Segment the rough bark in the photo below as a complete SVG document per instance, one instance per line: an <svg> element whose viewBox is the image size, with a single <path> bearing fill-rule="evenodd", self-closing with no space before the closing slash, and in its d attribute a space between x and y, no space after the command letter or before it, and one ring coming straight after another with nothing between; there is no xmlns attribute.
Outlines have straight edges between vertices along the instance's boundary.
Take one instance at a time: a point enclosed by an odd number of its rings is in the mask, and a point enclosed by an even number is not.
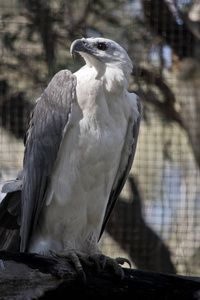
<svg viewBox="0 0 200 300"><path fill-rule="evenodd" d="M185 299L199 299L200 295L200 278L185 277L148 271L124 269L125 277L122 281L115 275L111 269L107 268L99 273L98 275L94 267L84 267L87 279L85 284L80 277L76 276L75 271L67 260L61 259L50 258L34 254L22 253L11 253L2 251L0 254L0 296L1 300L13 299L17 300L22 299L52 299L55 297L58 299L69 299L79 297L90 299L101 299L111 297L114 299L141 299L146 300Z"/></svg>

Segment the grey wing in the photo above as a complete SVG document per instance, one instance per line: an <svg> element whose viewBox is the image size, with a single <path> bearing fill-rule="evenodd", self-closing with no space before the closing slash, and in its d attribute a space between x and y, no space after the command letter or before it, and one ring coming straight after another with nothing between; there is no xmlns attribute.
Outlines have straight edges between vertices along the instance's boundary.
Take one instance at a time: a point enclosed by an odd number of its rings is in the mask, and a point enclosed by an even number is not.
<svg viewBox="0 0 200 300"><path fill-rule="evenodd" d="M19 190L20 191L11 192L7 193L7 194L0 204L0 250L14 251L15 252L19 251L19 242L20 220L21 198L21 191Z"/></svg>
<svg viewBox="0 0 200 300"><path fill-rule="evenodd" d="M58 150L63 137L64 132L66 131L69 120L73 102L75 97L76 78L69 70L62 70L55 75L38 101L32 113L29 124L26 137L25 147L22 192L22 210L20 234L21 239L20 244L20 251L22 252L26 251L29 237L33 232L37 224L43 201L50 177L57 155Z"/></svg>
<svg viewBox="0 0 200 300"><path fill-rule="evenodd" d="M141 115L141 111L140 100L138 96L137 98L136 98L139 115L136 122L133 122L133 120L130 120L128 126L124 147L121 160L116 178L115 179L110 195L105 214L99 238L100 239L102 235L110 216L113 209L126 181L132 166L133 161L136 149L137 142L139 131Z"/></svg>

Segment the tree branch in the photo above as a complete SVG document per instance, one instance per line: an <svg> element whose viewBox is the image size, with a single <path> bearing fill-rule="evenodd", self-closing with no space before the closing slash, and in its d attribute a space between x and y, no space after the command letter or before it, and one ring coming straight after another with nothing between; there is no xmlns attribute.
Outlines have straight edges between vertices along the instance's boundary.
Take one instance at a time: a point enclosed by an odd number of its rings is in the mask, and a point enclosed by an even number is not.
<svg viewBox="0 0 200 300"><path fill-rule="evenodd" d="M138 81L137 77L139 77L144 80L150 87L150 85L154 85L159 88L159 89L163 96L164 100L163 102L160 101L156 99L154 92L153 94L149 89L149 91L145 93L144 93L141 88L138 92L143 100L154 105L159 111L161 113L165 116L166 119L177 122L181 127L185 129L184 124L181 117L175 108L175 103L176 101L173 93L167 85L162 79L160 76L154 73L153 72L141 67L133 72L132 75L136 77L136 81Z"/></svg>
<svg viewBox="0 0 200 300"><path fill-rule="evenodd" d="M200 43L200 41L197 36L192 33L184 21L183 24L179 24L175 18L172 12L167 4L165 0L143 0L143 10L147 20L154 31L165 39L168 44L169 44L180 59L187 57L195 57L199 60L199 55L198 50Z"/></svg>
<svg viewBox="0 0 200 300"><path fill-rule="evenodd" d="M34 254L26 253L12 253L0 251L0 262L1 300L13 299L17 300L22 299L41 299L45 300L53 298L62 299L85 297L88 299L106 299L111 296L114 299L127 299L160 300L197 299L200 294L200 278L185 277L159 273L138 270L124 269L125 277L122 282L113 274L113 270L107 268L98 274L94 267L88 267L84 266L84 270L87 278L85 285L80 277L76 277L72 267L68 261L64 259L60 259L50 258Z"/></svg>

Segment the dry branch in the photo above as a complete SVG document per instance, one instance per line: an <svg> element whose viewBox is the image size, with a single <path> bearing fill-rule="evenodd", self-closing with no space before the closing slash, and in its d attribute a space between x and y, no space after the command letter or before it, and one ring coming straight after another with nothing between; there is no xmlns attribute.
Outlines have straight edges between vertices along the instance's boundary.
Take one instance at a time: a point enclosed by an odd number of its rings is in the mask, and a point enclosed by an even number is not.
<svg viewBox="0 0 200 300"><path fill-rule="evenodd" d="M125 275L125 279L121 282L117 276L113 274L113 270L109 269L102 270L100 274L97 273L94 267L84 267L87 279L86 284L84 284L81 278L76 276L72 267L67 260L51 258L29 253L13 253L2 251L0 252L1 266L6 269L0 268L0 297L2 300L6 299L52 299L55 297L58 299L67 299L79 297L90 299L104 299L110 297L113 299L136 299L151 300L180 299L199 299L200 295L200 278L185 277L148 271L124 269Z"/></svg>

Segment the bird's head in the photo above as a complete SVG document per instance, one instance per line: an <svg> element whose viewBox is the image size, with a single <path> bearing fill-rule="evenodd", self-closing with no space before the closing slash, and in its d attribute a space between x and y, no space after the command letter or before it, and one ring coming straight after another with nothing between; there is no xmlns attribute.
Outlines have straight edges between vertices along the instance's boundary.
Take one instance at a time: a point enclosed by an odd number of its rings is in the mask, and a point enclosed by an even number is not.
<svg viewBox="0 0 200 300"><path fill-rule="evenodd" d="M97 71L98 75L97 76L99 79L104 76L104 79L107 80L107 86L109 90L109 84L117 83L127 87L129 82L130 76L132 69L132 63L127 53L120 45L113 41L108 39L102 38L83 38L74 41L71 46L70 52L72 56L76 51L83 57L89 67L94 67Z"/></svg>

